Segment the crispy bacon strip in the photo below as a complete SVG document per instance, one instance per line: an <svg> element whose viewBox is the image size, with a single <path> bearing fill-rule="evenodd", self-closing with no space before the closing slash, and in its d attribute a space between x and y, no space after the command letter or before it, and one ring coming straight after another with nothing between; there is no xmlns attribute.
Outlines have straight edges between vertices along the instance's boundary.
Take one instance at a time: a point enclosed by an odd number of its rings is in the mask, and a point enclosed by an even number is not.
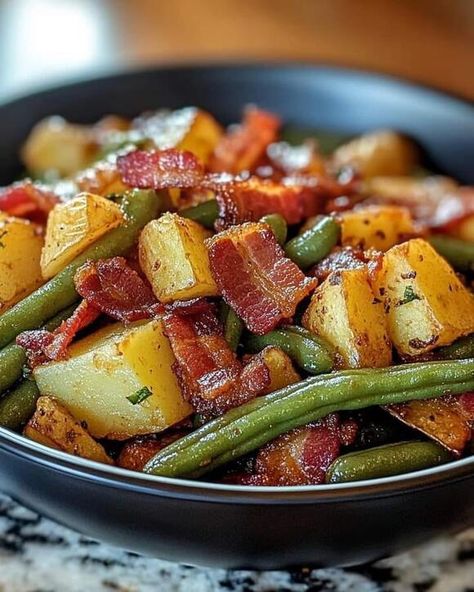
<svg viewBox="0 0 474 592"><path fill-rule="evenodd" d="M269 371L261 357L254 359L244 367L229 347L223 336L221 327L214 309L207 310L209 311L183 315L175 311L163 315L163 323L176 359L174 369L184 394L198 412L213 416L218 415L255 397L263 392L270 382Z"/></svg>
<svg viewBox="0 0 474 592"><path fill-rule="evenodd" d="M123 182L128 186L145 189L186 188L194 187L200 184L204 175L204 168L196 156L192 152L174 149L160 150L151 151L135 150L117 158L117 166Z"/></svg>
<svg viewBox="0 0 474 592"><path fill-rule="evenodd" d="M211 271L223 297L244 321L249 330L257 334L265 334L282 322L289 319L294 315L297 304L313 290L317 283L315 279L307 278L293 262L284 256L284 252L276 241L273 232L264 224L248 223L217 234L207 241Z"/></svg>
<svg viewBox="0 0 474 592"><path fill-rule="evenodd" d="M437 441L459 457L472 437L472 429L474 425L474 393L467 393L460 396L448 396L437 399L414 401L395 405L387 406L386 410L395 417L411 427L418 430Z"/></svg>
<svg viewBox="0 0 474 592"><path fill-rule="evenodd" d="M450 194L440 201L438 205L431 221L431 225L437 227L441 230L448 232L454 229L461 222L467 218L474 215L474 187L460 187L456 193Z"/></svg>
<svg viewBox="0 0 474 592"><path fill-rule="evenodd" d="M36 330L23 332L16 338L16 343L25 349L29 366L33 368L40 364L45 363L51 360L58 360L67 358L67 349L79 331L88 326L96 320L101 313L85 301L82 301L69 318L62 322L60 326L53 332L45 330Z"/></svg>
<svg viewBox="0 0 474 592"><path fill-rule="evenodd" d="M296 224L300 222L306 217L320 213L324 207L324 202L315 195L311 188L296 186L288 186L269 180L263 180L253 177L247 181L233 182L217 186L216 197L219 208L219 217L217 229L221 230L240 223L251 221L258 221L262 216L272 213L280 213L289 224Z"/></svg>
<svg viewBox="0 0 474 592"><path fill-rule="evenodd" d="M117 462L118 466L127 469L141 472L148 461L159 451L179 439L185 436L188 432L187 430L175 430L163 433L149 434L142 436L135 437L127 441L123 447L118 457Z"/></svg>
<svg viewBox="0 0 474 592"><path fill-rule="evenodd" d="M335 248L330 254L311 269L310 274L317 278L319 283L323 281L334 271L357 269L364 267L369 263L370 259L362 249L349 246L347 247Z"/></svg>
<svg viewBox="0 0 474 592"><path fill-rule="evenodd" d="M19 334L16 339L16 344L20 346L25 350L28 366L32 369L41 364L45 363L49 360L45 353L45 348L52 343L54 336L52 332L39 329L41 330L36 330L26 331Z"/></svg>
<svg viewBox="0 0 474 592"><path fill-rule="evenodd" d="M78 332L93 323L100 315L100 311L88 303L84 299L75 310L71 317L62 322L60 326L54 333L54 337L51 343L44 348L44 352L49 359L54 360L63 359L67 357L67 349L70 344Z"/></svg>
<svg viewBox="0 0 474 592"><path fill-rule="evenodd" d="M117 320L125 322L129 322L152 317L158 310L159 306L149 285L142 279L138 273L131 268L123 257L116 257L108 259L87 262L77 270L74 279L76 289L83 298L100 311Z"/></svg>
<svg viewBox="0 0 474 592"><path fill-rule="evenodd" d="M238 173L244 170L253 170L265 154L267 147L276 140L278 131L281 125L280 119L273 114L250 106L244 113L243 121L239 126L231 127L221 139L215 149L209 164L209 170L216 172Z"/></svg>
<svg viewBox="0 0 474 592"><path fill-rule="evenodd" d="M277 438L262 448L257 455L253 480L254 484L265 485L298 485L319 484L324 482L326 472L330 465L339 456L341 444L339 417L335 414L331 414L322 420L291 431Z"/></svg>
<svg viewBox="0 0 474 592"><path fill-rule="evenodd" d="M49 213L56 204L60 201L58 196L51 191L29 181L22 181L0 190L0 210L12 216L20 217L24 217L39 223L45 223Z"/></svg>

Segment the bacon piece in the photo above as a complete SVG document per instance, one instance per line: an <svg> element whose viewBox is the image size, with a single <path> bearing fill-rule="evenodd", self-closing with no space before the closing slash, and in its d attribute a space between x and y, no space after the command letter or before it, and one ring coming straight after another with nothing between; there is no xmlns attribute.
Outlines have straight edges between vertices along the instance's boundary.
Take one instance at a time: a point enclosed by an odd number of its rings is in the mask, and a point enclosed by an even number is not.
<svg viewBox="0 0 474 592"><path fill-rule="evenodd" d="M149 151L137 150L117 157L117 166L123 182L128 186L145 189L188 188L199 185L204 175L204 168L196 156L192 152L173 149Z"/></svg>
<svg viewBox="0 0 474 592"><path fill-rule="evenodd" d="M262 448L258 453L255 465L255 475L250 480L253 484L282 486L287 485L300 485L319 484L324 482L327 469L340 453L341 441L338 415L332 414L322 420L291 431L277 438Z"/></svg>
<svg viewBox="0 0 474 592"><path fill-rule="evenodd" d="M214 304L205 298L197 298L185 301L176 301L164 305L164 309L168 312L176 312L182 316L186 316L213 313L215 309ZM216 331L218 331L219 323L217 319Z"/></svg>
<svg viewBox="0 0 474 592"><path fill-rule="evenodd" d="M125 322L130 322L151 317L159 310L159 306L149 285L142 279L138 273L131 268L123 257L116 257L108 259L87 262L77 270L74 279L76 289L81 296L100 311L117 320Z"/></svg>
<svg viewBox="0 0 474 592"><path fill-rule="evenodd" d="M257 223L248 223L217 234L207 241L212 274L225 300L244 321L249 330L257 334L265 334L282 322L289 319L294 315L297 304L316 287L317 281L306 277L292 261L285 257L284 251L278 244L273 233L266 225Z"/></svg>
<svg viewBox="0 0 474 592"><path fill-rule="evenodd" d="M474 187L460 187L457 192L449 194L439 202L431 221L431 225L447 232L454 230L458 224L467 218L474 215Z"/></svg>
<svg viewBox="0 0 474 592"><path fill-rule="evenodd" d="M209 169L215 172L223 172L238 173L243 170L253 170L265 154L267 147L276 140L278 131L281 125L280 119L274 114L252 107L245 109L243 121L240 125L231 127L218 143L210 160Z"/></svg>
<svg viewBox="0 0 474 592"><path fill-rule="evenodd" d="M218 231L237 224L250 221L258 221L262 216L272 213L279 213L284 217L288 224L296 224L300 222L306 217L320 213L324 207L324 202L317 198L311 188L296 186L288 186L269 180L261 180L253 176L248 181L234 182L217 186L216 197L219 208L219 218L216 227Z"/></svg>
<svg viewBox="0 0 474 592"><path fill-rule="evenodd" d="M51 191L27 180L15 183L8 187L0 189L0 210L12 216L20 217L24 217L39 223L45 223L48 215L55 205L60 201L58 196Z"/></svg>
<svg viewBox="0 0 474 592"><path fill-rule="evenodd" d="M53 341L45 346L44 351L47 357L52 360L57 360L67 358L67 349L70 344L78 332L93 323L100 315L100 311L90 305L87 301L83 300L80 304L74 311L71 317L62 322L59 328L55 330Z"/></svg>
<svg viewBox="0 0 474 592"><path fill-rule="evenodd" d="M300 173L315 173L322 174L325 170L324 160L317 150L317 144L313 139L308 139L298 146L293 146L286 142L277 142L269 145L266 152L272 167L282 171L285 175Z"/></svg>
<svg viewBox="0 0 474 592"><path fill-rule="evenodd" d="M437 441L457 456L461 455L466 445L472 438L472 429L474 425L474 393L467 393L460 396L449 395L438 399L432 399L408 402L384 407L389 413L411 427L420 431L431 438Z"/></svg>
<svg viewBox="0 0 474 592"><path fill-rule="evenodd" d="M52 332L40 329L40 330L25 331L19 334L16 339L16 344L20 346L25 350L28 366L32 369L41 364L45 363L49 360L45 353L45 348L52 343L54 336Z"/></svg>
<svg viewBox="0 0 474 592"><path fill-rule="evenodd" d="M85 301L82 301L69 318L62 322L60 326L53 332L45 330L40 330L26 331L17 336L16 343L25 349L29 367L33 368L48 361L64 359L67 357L67 349L70 344L78 332L88 326L98 318L100 312Z"/></svg>
<svg viewBox="0 0 474 592"><path fill-rule="evenodd" d="M118 466L127 469L137 471L142 471L147 462L158 452L175 441L185 436L188 433L185 429L156 434L150 434L133 438L126 442L119 455L117 461Z"/></svg>
<svg viewBox="0 0 474 592"><path fill-rule="evenodd" d="M317 264L311 269L310 274L317 278L319 283L323 281L334 271L356 269L366 266L368 262L368 259L365 255L362 249L351 247L336 248L325 258Z"/></svg>
<svg viewBox="0 0 474 592"><path fill-rule="evenodd" d="M182 315L175 311L163 315L163 323L176 359L174 369L184 394L198 412L210 415L218 415L255 397L263 392L270 382L270 375L262 357L254 358L244 367L225 341L215 310L210 309L206 312Z"/></svg>

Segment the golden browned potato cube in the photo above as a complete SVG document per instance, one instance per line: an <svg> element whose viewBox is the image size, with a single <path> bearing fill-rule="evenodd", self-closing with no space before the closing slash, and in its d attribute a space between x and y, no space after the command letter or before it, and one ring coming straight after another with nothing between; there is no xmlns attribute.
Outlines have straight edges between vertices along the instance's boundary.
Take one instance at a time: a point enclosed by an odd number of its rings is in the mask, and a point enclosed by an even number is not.
<svg viewBox="0 0 474 592"><path fill-rule="evenodd" d="M377 296L383 299L388 318L389 336L400 354L412 356L427 352L439 346L449 344L461 336L474 332L474 296L461 282L446 260L437 253L428 242L422 239L414 239L395 246L385 253L382 267L375 279L374 290Z"/></svg>
<svg viewBox="0 0 474 592"><path fill-rule="evenodd" d="M150 139L154 147L161 149L176 148L180 150L187 150L193 152L205 165L208 161L210 156L223 133L223 129L208 112L192 107L187 107L182 109L171 111L162 110L152 114L143 116L134 121L134 126L141 134Z"/></svg>
<svg viewBox="0 0 474 592"><path fill-rule="evenodd" d="M142 232L139 242L139 261L142 268L152 286L155 295L161 302L170 302L176 300L185 300L201 297L218 295L218 290L210 271L208 253L203 241L210 235L199 223L172 213L166 213L158 219L149 222Z"/></svg>
<svg viewBox="0 0 474 592"><path fill-rule="evenodd" d="M360 269L337 271L331 273L328 277L315 291L303 318L303 325L312 332L326 339L335 349L340 359L339 366L343 368L374 367L383 367L391 364L391 345L387 333L386 321L382 301L374 297L369 281L367 268Z"/></svg>
<svg viewBox="0 0 474 592"><path fill-rule="evenodd" d="M43 396L38 399L35 412L24 429L24 434L31 439L43 444L80 457L108 464L114 463L99 443L95 441L82 425L70 414L68 410L55 399L51 397Z"/></svg>
<svg viewBox="0 0 474 592"><path fill-rule="evenodd" d="M341 235L342 244L367 249L372 248L383 251L404 240L409 235L416 232L411 215L408 209L402 207L386 205L373 205L359 209L347 211L340 215Z"/></svg>
<svg viewBox="0 0 474 592"><path fill-rule="evenodd" d="M469 215L459 222L458 224L454 225L450 233L460 239L470 242L474 242L474 215Z"/></svg>
<svg viewBox="0 0 474 592"><path fill-rule="evenodd" d="M61 176L69 176L86 167L94 156L97 148L92 127L70 124L60 117L50 117L39 122L32 130L22 150L22 158L28 170L40 175L50 171L55 171Z"/></svg>
<svg viewBox="0 0 474 592"><path fill-rule="evenodd" d="M150 139L152 147L160 149L174 148L192 152L201 160L203 164L207 164L214 150L224 131L215 119L208 112L192 107L187 107L182 109L171 111L162 110L150 115L142 116L136 120L134 126L141 134ZM170 200L173 206L177 207L181 206L181 189L173 188L168 190Z"/></svg>
<svg viewBox="0 0 474 592"><path fill-rule="evenodd" d="M186 418L192 412L192 408L183 396L173 369L175 359L168 340L164 334L161 321L156 320L146 323L134 323L126 327L119 323L105 327L70 346L68 360L41 364L34 369L34 376L41 394L55 396L78 420L87 422L88 430L94 437L122 440L138 435L161 431Z"/></svg>
<svg viewBox="0 0 474 592"><path fill-rule="evenodd" d="M88 193L83 193L65 203L56 205L49 215L47 225L45 243L41 257L41 268L44 279L49 279L60 271L78 255L99 238L112 229L120 225L124 219L122 211L118 205L100 196Z"/></svg>
<svg viewBox="0 0 474 592"><path fill-rule="evenodd" d="M35 224L23 219L0 215L0 314L8 308L36 289L42 282L40 263L41 252L43 247L43 240L41 229Z"/></svg>
<svg viewBox="0 0 474 592"><path fill-rule="evenodd" d="M382 130L362 135L339 147L333 154L333 162L336 167L349 166L355 167L365 179L380 175L405 175L410 173L417 160L417 150L409 139L395 132Z"/></svg>
<svg viewBox="0 0 474 592"><path fill-rule="evenodd" d="M284 351L277 347L271 346L267 347L258 354L262 356L270 374L270 384L265 392L268 393L278 390L301 380L300 376L294 367L290 358Z"/></svg>
<svg viewBox="0 0 474 592"><path fill-rule="evenodd" d="M178 144L177 148L181 150L187 150L192 152L206 165L210 157L213 152L215 147L223 134L223 129L217 122L212 115L205 111L197 109L194 119L187 133Z"/></svg>

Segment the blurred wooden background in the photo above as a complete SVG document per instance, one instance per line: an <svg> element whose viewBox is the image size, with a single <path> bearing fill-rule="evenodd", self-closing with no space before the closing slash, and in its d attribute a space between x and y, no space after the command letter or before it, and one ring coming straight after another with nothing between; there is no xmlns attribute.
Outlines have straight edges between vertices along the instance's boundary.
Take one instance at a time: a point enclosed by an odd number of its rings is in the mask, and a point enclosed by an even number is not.
<svg viewBox="0 0 474 592"><path fill-rule="evenodd" d="M440 87L474 99L474 0L0 0L0 95L6 96L52 82L102 72L108 69L145 63L237 59L298 59L358 66L403 76Z"/></svg>

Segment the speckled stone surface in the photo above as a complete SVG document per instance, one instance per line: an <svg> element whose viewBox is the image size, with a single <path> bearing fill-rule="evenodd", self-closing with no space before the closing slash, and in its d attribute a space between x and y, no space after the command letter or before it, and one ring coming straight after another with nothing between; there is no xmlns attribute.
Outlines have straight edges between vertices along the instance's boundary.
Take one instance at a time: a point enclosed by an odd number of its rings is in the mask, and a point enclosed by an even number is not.
<svg viewBox="0 0 474 592"><path fill-rule="evenodd" d="M20 506L7 497L0 496L0 592L252 592L474 592L474 528L458 536L432 541L421 547L371 565L349 570L325 569L294 573L284 572L228 572L224 570L192 568L136 555L93 541L54 523Z"/></svg>

